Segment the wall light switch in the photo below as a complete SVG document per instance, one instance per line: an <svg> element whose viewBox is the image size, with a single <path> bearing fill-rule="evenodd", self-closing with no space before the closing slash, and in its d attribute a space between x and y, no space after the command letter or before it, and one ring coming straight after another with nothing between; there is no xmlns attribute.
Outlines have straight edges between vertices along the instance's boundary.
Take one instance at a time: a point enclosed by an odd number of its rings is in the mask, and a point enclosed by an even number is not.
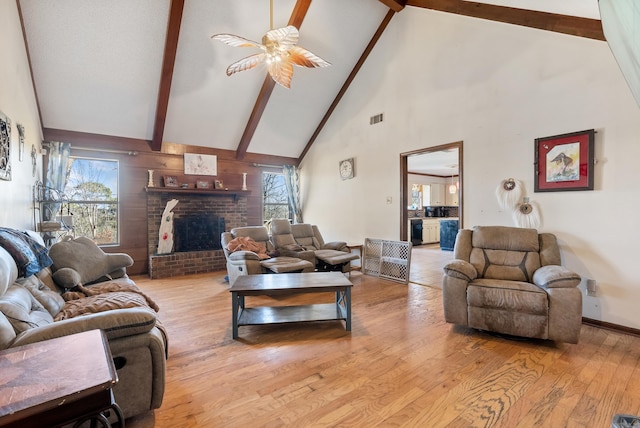
<svg viewBox="0 0 640 428"><path fill-rule="evenodd" d="M391 196L387 196L386 199L386 203L388 204L392 204L392 198Z"/></svg>
<svg viewBox="0 0 640 428"><path fill-rule="evenodd" d="M586 283L586 292L587 296L596 296L596 280L592 279L588 279Z"/></svg>

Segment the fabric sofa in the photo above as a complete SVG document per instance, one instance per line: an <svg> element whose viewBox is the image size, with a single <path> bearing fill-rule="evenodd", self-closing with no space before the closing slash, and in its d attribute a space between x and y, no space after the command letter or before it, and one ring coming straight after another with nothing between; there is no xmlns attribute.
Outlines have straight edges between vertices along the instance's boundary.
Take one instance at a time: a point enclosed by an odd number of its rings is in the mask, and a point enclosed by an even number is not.
<svg viewBox="0 0 640 428"><path fill-rule="evenodd" d="M444 267L443 288L444 315L447 322L510 335L572 343L578 343L582 320L582 295L577 287L581 280L580 276L561 266L561 259L556 237L549 233L539 233L534 229L497 226L478 226L471 229L459 230L454 247L454 259Z"/></svg>
<svg viewBox="0 0 640 428"><path fill-rule="evenodd" d="M54 244L48 253L39 235L33 232L22 232L0 227L0 350L19 346L99 328L106 333L119 380L112 391L126 418L160 407L164 392L167 349L167 336L156 315L157 306L149 297L143 294L131 279L127 277L124 266L102 273L85 260L92 254L96 264L107 270L119 264L133 264L129 256L105 254L94 243L92 250L85 250L86 242L80 247L82 253L66 261L62 256L72 254L77 250L73 242ZM53 278L63 282L83 280L88 275L97 276L92 284L79 283L71 290L61 287ZM86 266L79 271L70 266L80 263ZM74 355L69 355L69 364L73 364ZM48 256L57 252L57 258Z"/></svg>

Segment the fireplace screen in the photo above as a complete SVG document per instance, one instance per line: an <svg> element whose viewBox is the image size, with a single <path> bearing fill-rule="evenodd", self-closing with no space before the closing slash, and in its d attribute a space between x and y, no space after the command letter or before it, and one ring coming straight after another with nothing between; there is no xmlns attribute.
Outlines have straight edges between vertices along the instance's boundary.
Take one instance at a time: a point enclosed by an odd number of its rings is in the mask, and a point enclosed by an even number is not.
<svg viewBox="0 0 640 428"><path fill-rule="evenodd" d="M225 225L224 218L211 215L191 215L174 218L174 252L180 252L214 250L221 250L221 235L225 230Z"/></svg>

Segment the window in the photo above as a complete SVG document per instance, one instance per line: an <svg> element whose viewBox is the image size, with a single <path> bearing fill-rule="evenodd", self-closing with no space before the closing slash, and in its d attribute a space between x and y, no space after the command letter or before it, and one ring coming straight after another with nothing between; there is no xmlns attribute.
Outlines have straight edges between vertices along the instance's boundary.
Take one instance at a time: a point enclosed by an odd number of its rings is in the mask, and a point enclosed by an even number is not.
<svg viewBox="0 0 640 428"><path fill-rule="evenodd" d="M284 218L289 219L293 218L293 213L291 213L288 202L288 193L286 187L284 174L279 173L263 172L263 223L265 224L274 218Z"/></svg>
<svg viewBox="0 0 640 428"><path fill-rule="evenodd" d="M100 245L119 244L118 221L118 174L119 168L118 161L111 160L71 157L69 162L67 183L64 190L65 202L62 207L62 215L72 216L75 236L84 236L90 238Z"/></svg>

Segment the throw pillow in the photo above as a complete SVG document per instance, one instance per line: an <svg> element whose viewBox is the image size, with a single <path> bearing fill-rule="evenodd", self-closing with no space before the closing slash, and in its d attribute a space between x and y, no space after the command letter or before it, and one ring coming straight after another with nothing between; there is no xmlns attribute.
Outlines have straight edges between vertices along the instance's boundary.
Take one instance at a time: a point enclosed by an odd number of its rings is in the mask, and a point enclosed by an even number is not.
<svg viewBox="0 0 640 428"><path fill-rule="evenodd" d="M87 284L121 269L133 265L133 260L129 255L122 253L106 253L87 237L80 237L75 239L66 239L53 245L49 251L49 255L53 261L54 281L59 285L68 289L80 284Z"/></svg>

